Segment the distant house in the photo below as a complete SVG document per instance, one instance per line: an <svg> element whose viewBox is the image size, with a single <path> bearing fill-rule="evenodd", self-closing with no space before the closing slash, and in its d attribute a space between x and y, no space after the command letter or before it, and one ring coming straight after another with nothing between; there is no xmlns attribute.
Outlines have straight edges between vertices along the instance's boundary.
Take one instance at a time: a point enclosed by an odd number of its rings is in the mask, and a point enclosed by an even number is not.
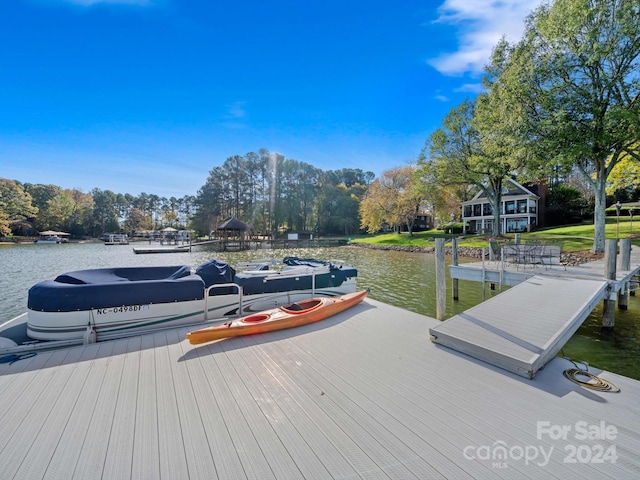
<svg viewBox="0 0 640 480"><path fill-rule="evenodd" d="M424 231L432 229L434 225L433 216L428 214L420 214L415 217L412 226L412 231L417 232ZM381 231L389 232L394 231L394 227L385 223L381 229ZM402 232L407 232L408 230L406 223L402 223L397 226L398 230Z"/></svg>
<svg viewBox="0 0 640 480"><path fill-rule="evenodd" d="M547 192L547 185L531 185L526 187L510 178L503 187L500 216L501 225L500 232L505 233L512 233L529 231L544 224L544 208ZM462 218L465 233L492 233L495 220L491 206L484 192L480 192L472 199L462 203Z"/></svg>

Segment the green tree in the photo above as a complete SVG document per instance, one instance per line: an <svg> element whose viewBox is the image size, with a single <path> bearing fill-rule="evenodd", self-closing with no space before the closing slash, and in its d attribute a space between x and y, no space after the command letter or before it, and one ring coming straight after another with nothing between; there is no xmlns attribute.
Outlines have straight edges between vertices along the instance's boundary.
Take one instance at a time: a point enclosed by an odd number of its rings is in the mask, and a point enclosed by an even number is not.
<svg viewBox="0 0 640 480"><path fill-rule="evenodd" d="M38 208L33 205L31 195L24 189L23 185L16 181L3 178L0 178L0 211L3 212L11 229L15 233L27 233L32 228L30 221L38 212Z"/></svg>
<svg viewBox="0 0 640 480"><path fill-rule="evenodd" d="M38 208L38 213L34 220L34 225L37 230L46 230L54 227L56 222L49 213L50 202L62 193L63 189L59 186L48 184L25 184L25 190L31 195L33 205Z"/></svg>
<svg viewBox="0 0 640 480"><path fill-rule="evenodd" d="M465 183L450 185L443 184L439 182L436 176L436 166L435 162L426 161L420 156L419 167L415 172L416 177L415 184L424 199L423 203L430 212L437 224L449 223L459 217L460 207L461 202L470 200L475 192L474 186Z"/></svg>
<svg viewBox="0 0 640 480"><path fill-rule="evenodd" d="M87 235L91 233L91 226L92 226L94 202L92 195L76 189L64 190L68 196L72 206L71 212L67 222L66 231L78 236Z"/></svg>
<svg viewBox="0 0 640 480"><path fill-rule="evenodd" d="M442 186L465 188L472 185L481 190L486 196L494 214L493 236L501 235L500 206L504 181L517 171L517 158L510 149L507 142L500 139L499 115L491 111L498 99L490 94L485 94L478 97L477 103L467 100L450 111L442 123L442 127L434 132L427 141L418 161L420 169L418 175L423 178L422 183L435 182Z"/></svg>
<svg viewBox="0 0 640 480"><path fill-rule="evenodd" d="M363 172L359 169L342 169L340 170L321 172L317 180L315 198L316 219L313 230L319 234L330 234L347 235L357 233L360 229L359 205L361 200L364 196L369 185L375 176L370 172Z"/></svg>
<svg viewBox="0 0 640 480"><path fill-rule="evenodd" d="M109 190L102 190L95 188L91 192L94 201L93 216L93 223L91 235L98 236L106 232L118 232L120 228L118 220L118 213L116 207L116 201L117 197L115 193Z"/></svg>
<svg viewBox="0 0 640 480"><path fill-rule="evenodd" d="M509 96L507 103L522 110L527 115L520 115L522 151L527 152L529 168L540 172L560 164L577 167L592 186L595 196L593 252L604 251L606 190L609 174L626 153L639 161L640 115L640 9L636 0L557 0L550 4L543 4L528 18L523 39L513 46L503 41L496 50L493 60L501 65L500 82Z"/></svg>
<svg viewBox="0 0 640 480"><path fill-rule="evenodd" d="M423 198L419 189L414 186L414 167L408 166L400 167L383 172L381 176L372 183L360 204L359 209L361 221L361 227L365 229L370 233L376 233L385 223L395 227L405 224L411 236L413 233L412 228Z"/></svg>
<svg viewBox="0 0 640 480"><path fill-rule="evenodd" d="M640 189L640 163L632 157L628 155L624 155L621 159L611 171L609 175L606 190L607 196L613 196L622 201L637 200Z"/></svg>
<svg viewBox="0 0 640 480"><path fill-rule="evenodd" d="M585 203L585 199L579 190L566 184L559 184L550 189L550 193L547 199L546 214L546 223L551 226L572 223L579 218L581 221L580 211Z"/></svg>
<svg viewBox="0 0 640 480"><path fill-rule="evenodd" d="M225 195L224 174L223 168L219 166L213 168L210 172L205 184L198 190L195 201L196 211L191 221L191 228L195 230L199 235L208 235L211 231L221 219L223 200Z"/></svg>
<svg viewBox="0 0 640 480"><path fill-rule="evenodd" d="M153 229L153 221L150 214L136 207L134 207L129 210L128 215L124 222L124 229L128 232L132 237L136 231L144 231Z"/></svg>
<svg viewBox="0 0 640 480"><path fill-rule="evenodd" d="M1 207L0 208L0 237L4 237L11 234L11 230L9 226L9 219L7 214L3 211Z"/></svg>

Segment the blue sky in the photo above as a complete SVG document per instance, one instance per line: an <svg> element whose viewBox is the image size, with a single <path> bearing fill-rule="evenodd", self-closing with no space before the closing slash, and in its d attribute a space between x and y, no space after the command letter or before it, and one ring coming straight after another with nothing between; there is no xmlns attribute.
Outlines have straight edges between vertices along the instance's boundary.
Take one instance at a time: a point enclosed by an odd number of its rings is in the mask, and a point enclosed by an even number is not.
<svg viewBox="0 0 640 480"><path fill-rule="evenodd" d="M9 0L0 3L0 176L25 182L51 184L88 191L95 188L136 195L143 192L167 196L195 195L212 169L230 157L263 148L323 169L359 168L379 175L382 171L415 162L428 135L437 128L449 110L479 91L480 75L497 40L503 35L514 41L521 36L524 18L542 0Z"/></svg>

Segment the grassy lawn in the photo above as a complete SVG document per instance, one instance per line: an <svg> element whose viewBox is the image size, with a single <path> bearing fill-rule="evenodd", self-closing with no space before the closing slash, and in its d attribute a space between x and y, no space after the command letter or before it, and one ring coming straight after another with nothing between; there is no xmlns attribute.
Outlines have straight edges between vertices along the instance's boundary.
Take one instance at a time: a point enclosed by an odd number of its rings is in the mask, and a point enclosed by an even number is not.
<svg viewBox="0 0 640 480"><path fill-rule="evenodd" d="M370 236L361 236L351 239L351 243L363 243L396 246L434 246L434 238L451 238L455 236L459 238L459 246L466 247L485 248L489 246L489 235L445 235L441 230L433 230L415 233L411 236L405 232L399 234L393 233ZM577 252L590 250L593 245L594 229L593 224L582 224L578 225L565 226L521 234L522 242L528 239L545 240L564 240L563 252ZM621 216L618 224L616 217L606 217L606 238L610 239L640 236L640 217L634 222L627 216ZM515 240L515 234L506 234L505 240ZM633 238L632 243L640 247L640 238Z"/></svg>

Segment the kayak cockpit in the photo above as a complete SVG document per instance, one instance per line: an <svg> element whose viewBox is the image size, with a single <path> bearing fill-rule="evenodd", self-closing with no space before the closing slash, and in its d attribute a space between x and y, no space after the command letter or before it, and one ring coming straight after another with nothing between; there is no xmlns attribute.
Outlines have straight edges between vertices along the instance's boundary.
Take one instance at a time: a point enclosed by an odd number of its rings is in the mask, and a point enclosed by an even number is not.
<svg viewBox="0 0 640 480"><path fill-rule="evenodd" d="M292 314L298 314L305 313L320 307L324 303L322 299L316 298L301 301L280 307L281 310L287 313Z"/></svg>

